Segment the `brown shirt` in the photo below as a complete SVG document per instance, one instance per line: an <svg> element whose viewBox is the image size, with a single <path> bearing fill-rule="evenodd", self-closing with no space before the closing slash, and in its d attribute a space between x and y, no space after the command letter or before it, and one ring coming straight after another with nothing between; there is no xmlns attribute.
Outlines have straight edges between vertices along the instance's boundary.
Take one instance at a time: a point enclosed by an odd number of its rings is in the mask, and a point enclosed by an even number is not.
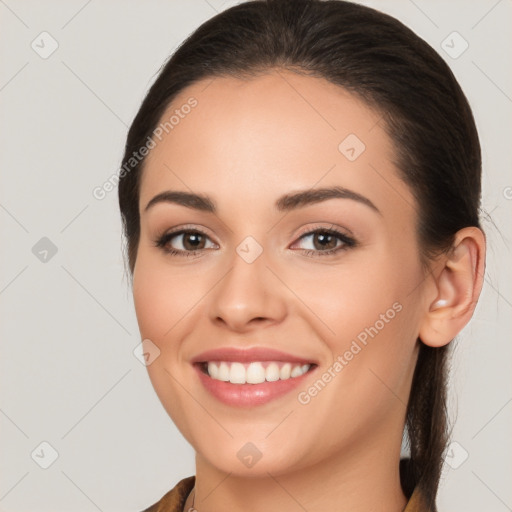
<svg viewBox="0 0 512 512"><path fill-rule="evenodd" d="M168 492L157 502L142 512L182 512L187 498L194 486L195 480L195 476L191 476L180 481L173 489ZM418 488L415 488L403 512L432 512L426 505Z"/></svg>

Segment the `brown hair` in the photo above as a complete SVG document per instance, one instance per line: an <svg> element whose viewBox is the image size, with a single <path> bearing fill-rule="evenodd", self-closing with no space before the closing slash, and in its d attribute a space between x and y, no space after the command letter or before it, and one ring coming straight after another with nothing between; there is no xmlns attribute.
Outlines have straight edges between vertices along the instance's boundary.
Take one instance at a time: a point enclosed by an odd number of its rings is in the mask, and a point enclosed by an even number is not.
<svg viewBox="0 0 512 512"><path fill-rule="evenodd" d="M479 139L470 107L452 72L440 56L424 41L395 18L365 6L340 0L259 0L245 2L224 11L205 22L186 39L163 67L146 96L129 130L123 161L123 168L152 134L173 98L186 87L202 79L223 76L250 78L274 68L286 69L327 80L353 93L382 115L383 124L395 147L395 164L402 178L410 187L417 201L418 219L417 233L426 269L430 257L449 248L457 231L466 226L479 226L481 163ZM410 449L410 459L399 462L403 491L409 498L415 485L420 487L432 510L436 510L435 503L445 450L449 437L446 401L447 359L450 345L435 349L421 343L406 414L406 436ZM119 197L130 271L133 276L140 233L139 216L139 191L144 158L129 171L120 174Z"/></svg>

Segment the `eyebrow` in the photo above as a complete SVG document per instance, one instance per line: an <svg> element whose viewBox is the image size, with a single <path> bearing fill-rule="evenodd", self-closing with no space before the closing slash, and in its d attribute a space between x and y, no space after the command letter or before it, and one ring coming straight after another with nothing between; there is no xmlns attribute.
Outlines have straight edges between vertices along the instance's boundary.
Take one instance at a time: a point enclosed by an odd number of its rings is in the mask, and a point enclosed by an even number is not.
<svg viewBox="0 0 512 512"><path fill-rule="evenodd" d="M280 212L287 212L310 205L322 202L333 198L348 199L356 201L367 206L381 215L380 211L370 199L356 192L339 186L333 187L302 190L286 194L277 199L275 203L275 209ZM158 203L172 203L196 210L212 213L216 213L217 209L213 200L209 197L205 195L192 193L181 191L165 191L156 195L149 201L144 210L145 212Z"/></svg>

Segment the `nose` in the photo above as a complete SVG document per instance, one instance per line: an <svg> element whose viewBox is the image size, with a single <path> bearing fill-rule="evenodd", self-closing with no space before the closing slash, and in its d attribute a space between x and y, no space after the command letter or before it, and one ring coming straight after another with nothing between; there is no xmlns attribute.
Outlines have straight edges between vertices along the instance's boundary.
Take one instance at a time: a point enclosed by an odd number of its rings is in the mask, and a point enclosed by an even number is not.
<svg viewBox="0 0 512 512"><path fill-rule="evenodd" d="M286 300L284 287L267 266L268 262L264 252L253 261L249 262L235 252L231 262L231 268L212 291L210 295L210 318L213 323L238 332L248 332L255 328L278 323L282 321L286 314Z"/></svg>

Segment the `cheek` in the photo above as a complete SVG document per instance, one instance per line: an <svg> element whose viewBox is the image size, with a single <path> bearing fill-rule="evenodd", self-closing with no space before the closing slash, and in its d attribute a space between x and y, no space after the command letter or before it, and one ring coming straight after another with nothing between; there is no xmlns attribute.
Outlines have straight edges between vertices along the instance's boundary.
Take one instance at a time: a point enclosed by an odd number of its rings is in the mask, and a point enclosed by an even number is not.
<svg viewBox="0 0 512 512"><path fill-rule="evenodd" d="M176 270L170 271L161 257L150 256L141 252L135 268L133 280L133 295L137 319L142 337L151 339L158 345L162 345L164 340L172 338L174 328L187 314L192 307L200 298L201 292L187 280L183 274Z"/></svg>
<svg viewBox="0 0 512 512"><path fill-rule="evenodd" d="M151 364L146 367L150 380L157 395L168 414L188 440L190 429L186 420L191 414L189 410L191 405L187 394L183 394L180 383L185 382L187 377L183 375L179 364L180 352L179 336L183 336L184 319L198 299L191 286L187 286L186 278L178 272L169 272L162 258L140 249L133 275L133 293L135 310L142 340L149 339L158 347L160 353Z"/></svg>
<svg viewBox="0 0 512 512"><path fill-rule="evenodd" d="M323 406L330 410L359 410L361 417L365 417L369 410L383 411L398 395L405 403L411 369L414 365L413 355L416 344L418 321L418 299L412 292L422 279L421 267L414 256L403 258L389 250L380 254L372 253L371 258L361 254L336 268L296 277L293 286L299 296L307 298L307 306L314 315L313 324L317 326L317 332L331 353L333 365L338 360L338 366L331 368L336 377L325 387L318 405L325 400Z"/></svg>
<svg viewBox="0 0 512 512"><path fill-rule="evenodd" d="M376 324L380 331L388 331L395 318L405 314L397 314L397 309L401 309L411 302L411 292L422 279L420 265L415 263L415 256L403 258L403 251L396 253L384 247L378 251L374 250L362 251L348 255L338 266L320 265L298 272L294 269L286 272L286 281L307 307L312 324L318 326L318 332L324 340L328 340L333 350L343 350L347 340L354 338Z"/></svg>

